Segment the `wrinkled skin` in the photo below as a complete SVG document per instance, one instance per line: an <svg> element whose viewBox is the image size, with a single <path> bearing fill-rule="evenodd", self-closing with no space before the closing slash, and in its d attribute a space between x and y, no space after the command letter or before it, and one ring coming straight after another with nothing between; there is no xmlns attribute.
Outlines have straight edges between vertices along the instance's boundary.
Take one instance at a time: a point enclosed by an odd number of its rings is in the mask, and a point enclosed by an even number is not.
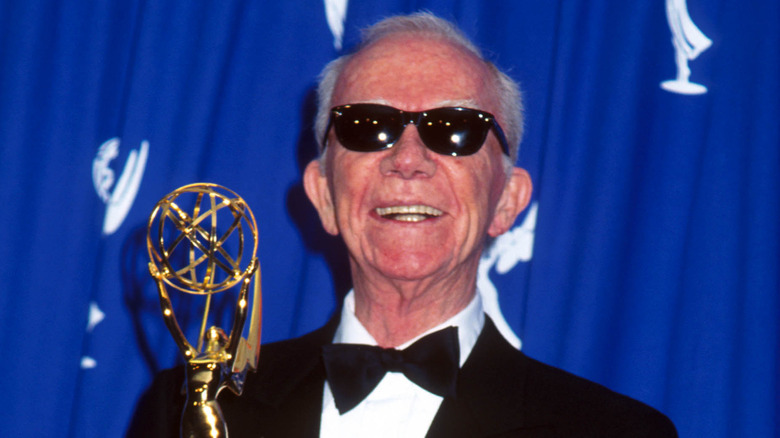
<svg viewBox="0 0 780 438"><path fill-rule="evenodd" d="M465 307L474 296L477 267L487 236L497 236L508 230L530 199L531 181L524 169L514 168L506 175L499 143L492 132L477 154L461 157L439 155L424 147L414 126L410 124L394 147L383 151L365 153L349 151L339 144L331 129L324 165L318 161L311 162L305 171L304 184L327 233L342 236L348 248L355 291L357 317L382 346L395 346L444 321ZM337 82L331 105L372 102L386 104L406 111L417 111L444 106L466 106L492 112L501 121L496 93L484 64L472 55L453 45L436 39L396 35L380 40L356 55L347 66ZM375 209L399 206L430 206L442 214L417 216L381 215Z"/></svg>

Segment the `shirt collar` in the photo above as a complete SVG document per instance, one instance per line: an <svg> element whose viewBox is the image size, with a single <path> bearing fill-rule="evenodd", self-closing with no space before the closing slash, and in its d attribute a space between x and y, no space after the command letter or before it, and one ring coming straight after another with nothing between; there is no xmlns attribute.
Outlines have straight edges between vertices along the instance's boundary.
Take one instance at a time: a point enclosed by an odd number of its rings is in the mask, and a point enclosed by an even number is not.
<svg viewBox="0 0 780 438"><path fill-rule="evenodd" d="M451 318L397 347L401 351L423 336L454 325L458 330L458 335L460 351L460 366L464 364L475 344L484 324L484 312L481 299L481 295L478 291L467 306ZM340 321L332 343L341 343L377 345L376 341L357 318L355 312L354 290L351 290L344 299Z"/></svg>

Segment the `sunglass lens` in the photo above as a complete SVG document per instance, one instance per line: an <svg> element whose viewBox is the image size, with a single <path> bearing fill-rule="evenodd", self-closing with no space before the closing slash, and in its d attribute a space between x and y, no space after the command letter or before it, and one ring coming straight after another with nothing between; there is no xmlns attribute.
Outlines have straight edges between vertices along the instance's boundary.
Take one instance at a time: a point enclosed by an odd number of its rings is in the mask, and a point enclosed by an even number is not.
<svg viewBox="0 0 780 438"><path fill-rule="evenodd" d="M490 124L483 119L479 117L479 112L474 110L458 108L441 108L429 111L422 119L418 128L421 139L432 150L441 154L457 156L462 156L474 154L479 150L485 140Z"/></svg>
<svg viewBox="0 0 780 438"><path fill-rule="evenodd" d="M386 148L395 142L403 129L403 124L400 112L393 108L381 105L369 104L357 104L339 107L334 123L335 133L340 143L346 148L354 151L363 152L378 151Z"/></svg>

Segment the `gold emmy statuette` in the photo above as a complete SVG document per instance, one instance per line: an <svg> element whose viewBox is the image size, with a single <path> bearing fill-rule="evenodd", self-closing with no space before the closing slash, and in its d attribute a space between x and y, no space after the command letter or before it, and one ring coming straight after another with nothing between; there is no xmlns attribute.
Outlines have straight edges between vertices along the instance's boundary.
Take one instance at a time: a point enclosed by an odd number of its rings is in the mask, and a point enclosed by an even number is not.
<svg viewBox="0 0 780 438"><path fill-rule="evenodd" d="M226 387L237 395L241 394L247 371L256 368L260 345L261 305L260 274L259 263L256 257L258 234L255 218L244 200L234 192L215 184L199 183L181 187L166 196L156 204L148 223L147 244L150 257L149 269L157 285L164 320L186 361L186 388L187 398L181 421L181 436L186 438L205 437L228 437L227 427L216 399L220 391ZM188 340L176 319L167 287L203 300L203 312L196 348ZM220 327L213 325L207 329L210 321L222 314L212 311L212 301L217 293L234 291L237 285L238 295L232 315L232 327L228 336ZM248 293L253 277L255 281L252 296L250 325L246 339L242 337L249 308Z"/></svg>

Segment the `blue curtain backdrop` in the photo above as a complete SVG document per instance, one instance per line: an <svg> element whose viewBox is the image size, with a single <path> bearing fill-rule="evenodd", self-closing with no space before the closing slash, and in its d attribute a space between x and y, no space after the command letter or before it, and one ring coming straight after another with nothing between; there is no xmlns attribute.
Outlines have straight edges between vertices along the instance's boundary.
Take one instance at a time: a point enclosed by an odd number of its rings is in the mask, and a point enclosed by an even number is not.
<svg viewBox="0 0 780 438"><path fill-rule="evenodd" d="M176 364L178 352L162 321L155 289L146 268L145 226L154 203L174 188L196 181L218 182L243 195L259 220L264 291L263 342L297 336L324 323L350 285L340 244L323 233L301 187L301 170L316 152L311 130L316 76L324 64L358 41L358 29L387 15L427 9L458 23L495 62L523 84L528 127L518 164L529 169L535 184L535 213L517 220L534 253L491 260L486 273L497 290L502 311L528 354L656 406L675 420L682 437L780 437L780 299L780 3L775 1L693 0L683 1L560 0L556 1L412 0L350 1L344 19L327 15L323 1L84 1L4 0L0 5L0 318L2 362L0 436L121 437L137 400L155 371ZM693 96L661 87L662 82L676 79L688 64L690 82L707 88Z"/></svg>

